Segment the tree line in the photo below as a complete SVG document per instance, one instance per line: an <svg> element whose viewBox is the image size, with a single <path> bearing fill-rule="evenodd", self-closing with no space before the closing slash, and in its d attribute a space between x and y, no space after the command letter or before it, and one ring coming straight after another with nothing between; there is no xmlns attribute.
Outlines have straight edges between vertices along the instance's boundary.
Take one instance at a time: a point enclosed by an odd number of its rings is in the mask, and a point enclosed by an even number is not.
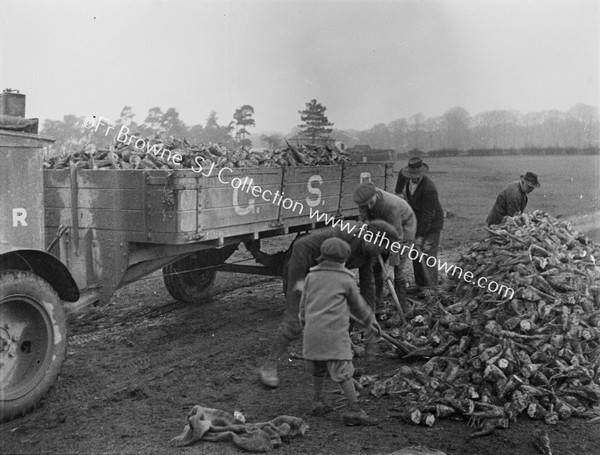
<svg viewBox="0 0 600 455"><path fill-rule="evenodd" d="M205 123L189 126L185 125L175 108L169 108L164 112L158 107L151 108L142 123L134 121L135 114L131 106L125 106L115 124L117 132L121 125L127 126L130 133L149 138L157 134L184 137L191 143L219 143L230 148L257 146L272 149L284 146L285 138L303 137L310 143L337 140L349 147L365 143L374 149L385 149L404 154L414 151L426 152L433 155L472 154L485 154L491 151L537 150L543 153L554 150L598 150L600 133L598 108L584 104L578 104L566 112L554 110L521 114L517 111L505 110L491 110L472 116L462 107L451 108L441 116L428 118L419 113L407 118L396 119L387 124L379 123L367 130L335 130L326 115L326 107L313 98L299 111L301 123L288 134L276 132L252 136L249 129L255 128L254 109L251 105L243 105L234 112L231 120L221 125L216 111L211 111ZM84 129L84 117L66 114L62 120L45 120L41 133L56 139L54 150L71 152L80 150L85 144L92 142L100 146L110 144L114 138L105 136L105 130Z"/></svg>
<svg viewBox="0 0 600 455"><path fill-rule="evenodd" d="M233 118L226 124L220 124L216 111L211 111L204 124L188 126L180 119L179 114L175 108L169 108L164 113L160 107L150 108L144 121L139 123L134 120L135 114L131 106L124 106L119 117L114 123L115 127L108 136L106 128L84 128L84 122L86 118L73 115L65 115L62 120L45 120L40 134L48 135L56 140L52 150L67 152L79 151L86 143L93 143L99 146L106 146L114 141L114 137L122 126L126 126L130 134L140 137L152 137L156 135L170 135L186 139L191 143L220 143L229 147L251 147L252 145L248 138L249 133L248 128L255 126L253 106L243 105L233 113Z"/></svg>
<svg viewBox="0 0 600 455"><path fill-rule="evenodd" d="M529 149L533 150L590 149L598 150L600 134L598 108L584 104L578 104L566 112L555 110L528 113L523 115L517 111L507 110L492 110L472 116L463 107L456 107L449 110L441 116L427 118L419 113L405 119L398 119L386 124L377 124L365 131L349 131L335 136L341 140L348 135L354 136L354 144L367 144L376 149L391 149L403 154L416 150L437 154L458 152L465 154L482 154L486 151Z"/></svg>
<svg viewBox="0 0 600 455"><path fill-rule="evenodd" d="M40 134L54 138L55 142L51 150L58 152L77 152L90 142L99 147L107 146L114 142L115 137L123 126L127 127L126 134L143 138L165 135L186 138L189 143L194 144L217 143L233 149L241 147L251 148L253 144L249 138L250 134L249 128L257 126L254 119L254 108L247 104L237 109L228 124L220 124L216 111L211 111L204 124L188 126L179 118L179 114L175 108L170 108L164 113L159 106L150 109L144 121L140 123L134 121L135 114L131 106L125 106L121 111L119 118L115 121L112 129L86 126L86 118L73 115L65 115L62 120L45 120ZM302 122L293 132L303 135L314 142L323 137L327 137L332 130L328 127L333 125L325 115L326 108L314 99L305 104L305 109L298 111ZM280 133L263 133L257 138L261 146L274 150L284 145L284 135Z"/></svg>

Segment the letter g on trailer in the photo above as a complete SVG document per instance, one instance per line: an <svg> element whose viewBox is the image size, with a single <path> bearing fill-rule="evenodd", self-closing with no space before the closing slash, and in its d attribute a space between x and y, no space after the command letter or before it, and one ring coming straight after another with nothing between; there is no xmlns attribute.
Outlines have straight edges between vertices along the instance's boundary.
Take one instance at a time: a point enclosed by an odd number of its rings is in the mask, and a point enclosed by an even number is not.
<svg viewBox="0 0 600 455"><path fill-rule="evenodd" d="M5 115L0 110L0 421L4 421L21 415L33 408L53 384L65 357L67 333L62 301L73 302L80 298L79 290L68 268L57 258L46 252L46 234L44 226L43 148L54 141L37 135L37 120Z"/></svg>

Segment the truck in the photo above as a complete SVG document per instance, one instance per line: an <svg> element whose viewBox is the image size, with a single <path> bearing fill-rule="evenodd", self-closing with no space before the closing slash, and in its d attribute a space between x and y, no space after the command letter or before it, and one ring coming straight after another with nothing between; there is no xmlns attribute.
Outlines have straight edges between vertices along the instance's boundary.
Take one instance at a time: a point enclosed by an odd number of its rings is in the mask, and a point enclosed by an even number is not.
<svg viewBox="0 0 600 455"><path fill-rule="evenodd" d="M116 290L159 270L169 294L178 301L201 304L209 297L217 272L242 273L281 276L288 250L273 255L261 251L261 240L303 233L325 226L335 219L358 219L358 210L352 199L353 190L361 181L370 180L379 188L392 188L394 183L392 163L347 163L327 166L258 167L206 170L90 170L71 165L68 169L48 170L43 169L43 151L54 139L29 131L0 129L0 345L0 417L3 421L20 416L34 408L55 382L65 358L68 340L66 314L82 310L88 306L107 304ZM241 244L253 255L254 264L227 262Z"/></svg>

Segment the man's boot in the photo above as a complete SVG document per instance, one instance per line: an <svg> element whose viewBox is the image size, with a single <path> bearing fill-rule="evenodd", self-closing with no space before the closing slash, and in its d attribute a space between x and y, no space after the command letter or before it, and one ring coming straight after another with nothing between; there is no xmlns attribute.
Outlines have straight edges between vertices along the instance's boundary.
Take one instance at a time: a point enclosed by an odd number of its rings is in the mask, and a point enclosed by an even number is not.
<svg viewBox="0 0 600 455"><path fill-rule="evenodd" d="M277 362L272 360L267 360L260 368L259 373L259 377L262 384L267 387L271 388L275 388L279 387L279 381L277 371Z"/></svg>
<svg viewBox="0 0 600 455"><path fill-rule="evenodd" d="M344 424L348 426L356 426L361 425L365 426L372 425L377 425L379 422L377 418L369 416L363 409L356 410L348 409L342 412L342 419Z"/></svg>
<svg viewBox="0 0 600 455"><path fill-rule="evenodd" d="M259 369L259 379L264 386L271 388L275 388L279 387L279 382L277 370L277 364L278 360L283 354L289 346L289 340L284 336L278 332L273 343L271 351L267 360Z"/></svg>

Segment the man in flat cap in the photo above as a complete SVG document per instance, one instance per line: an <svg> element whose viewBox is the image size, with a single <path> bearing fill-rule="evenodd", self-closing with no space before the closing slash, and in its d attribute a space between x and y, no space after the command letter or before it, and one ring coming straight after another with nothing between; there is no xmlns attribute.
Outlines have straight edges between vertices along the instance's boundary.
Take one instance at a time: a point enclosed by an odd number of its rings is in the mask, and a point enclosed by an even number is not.
<svg viewBox="0 0 600 455"><path fill-rule="evenodd" d="M392 243L399 239L399 235L393 226L381 220L366 223L347 221L343 230L338 226L317 230L295 240L291 247L291 257L284 269L283 274L287 282L285 292L285 309L283 319L279 325L276 334L270 342L270 352L266 360L259 370L259 377L262 384L268 387L275 388L279 386L279 381L277 371L278 360L286 351L290 343L301 335L302 329L298 316L299 306L304 280L311 267L318 265L318 259L321 253L320 248L324 241L334 237L342 239L350 245L351 251L345 266L349 269L359 268L359 285L360 293L369 305L373 308L375 299L375 289L373 277L373 263L375 258L386 250L387 245L383 242L372 242L368 240L374 237L388 239Z"/></svg>
<svg viewBox="0 0 600 455"><path fill-rule="evenodd" d="M500 224L505 216L513 216L519 212L523 212L528 202L528 194L541 186L539 182L538 177L534 172L526 172L525 175L521 175L519 180L509 183L498 195L495 203L486 220L488 226L495 224Z"/></svg>
<svg viewBox="0 0 600 455"><path fill-rule="evenodd" d="M360 184L354 192L354 201L358 206L361 219L365 221L380 219L389 223L397 230L400 236L399 243L410 245L413 243L417 227L417 220L413 211L408 202L398 196L377 188L372 182L368 181ZM404 270L408 254L402 255L398 252L385 253L384 258L394 269L394 287L400 303L404 310L406 310L406 282ZM379 307L383 302L383 272L378 261L376 261L373 268L375 281L376 297L376 306Z"/></svg>
<svg viewBox="0 0 600 455"><path fill-rule="evenodd" d="M399 180L403 179L406 183L405 188L406 199L416 215L417 225L414 244L428 257L437 257L440 237L444 222L444 214L439 200L437 188L432 180L425 175L429 172L429 166L423 162L422 158L417 156L409 158L408 166L401 169ZM415 283L418 288L424 288L438 285L438 269L436 264L430 267L425 262L420 260L421 256L413 261L413 267L415 279ZM397 187L396 192L399 192Z"/></svg>

